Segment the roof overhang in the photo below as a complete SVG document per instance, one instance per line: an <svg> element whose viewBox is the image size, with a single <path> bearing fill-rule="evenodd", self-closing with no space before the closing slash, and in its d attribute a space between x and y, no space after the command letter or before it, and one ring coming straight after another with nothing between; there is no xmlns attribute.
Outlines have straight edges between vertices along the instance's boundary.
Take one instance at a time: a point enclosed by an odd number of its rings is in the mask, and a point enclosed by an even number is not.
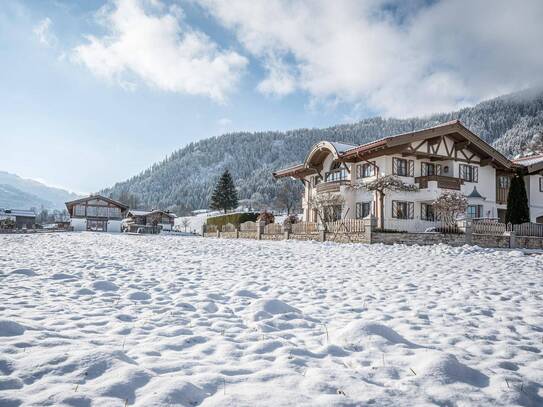
<svg viewBox="0 0 543 407"><path fill-rule="evenodd" d="M507 171L514 171L520 169L520 165L511 161L472 132L458 120L454 120L429 128L382 138L356 147L340 151L330 142L322 141L314 145L305 159L304 163L272 173L275 178L289 177L302 178L310 174L319 173L322 168L322 163L329 154L333 155L334 160L345 162L356 162L365 161L382 155L399 153L417 155L432 160L442 160L447 158L433 154L415 153L409 150L411 143L435 138L436 140L443 136L448 136L482 158L479 165L491 165L499 169ZM543 170L543 162L534 167L535 171Z"/></svg>
<svg viewBox="0 0 543 407"><path fill-rule="evenodd" d="M105 201L113 205L117 206L123 210L128 210L129 206L117 201L107 197L101 196L103 195L90 195L90 196L71 201L66 202L65 204L69 211L73 205L80 203L83 203L89 201L89 200L98 199Z"/></svg>

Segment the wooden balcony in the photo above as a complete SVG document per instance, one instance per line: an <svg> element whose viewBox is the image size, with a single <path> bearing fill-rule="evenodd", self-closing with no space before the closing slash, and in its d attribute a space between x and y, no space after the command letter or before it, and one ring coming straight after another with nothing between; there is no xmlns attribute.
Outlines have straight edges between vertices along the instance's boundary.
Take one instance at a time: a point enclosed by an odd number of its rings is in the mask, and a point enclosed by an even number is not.
<svg viewBox="0 0 543 407"><path fill-rule="evenodd" d="M324 193L332 193L339 192L340 190L340 186L349 184L349 180L338 180L340 181L336 181L322 182L318 184L317 183L316 190L317 194Z"/></svg>
<svg viewBox="0 0 543 407"><path fill-rule="evenodd" d="M463 183L463 180L459 178L445 176L439 175L430 175L428 176L416 177L414 182L418 183L420 188L423 189L428 188L428 181L437 181L437 187L443 189L460 190Z"/></svg>

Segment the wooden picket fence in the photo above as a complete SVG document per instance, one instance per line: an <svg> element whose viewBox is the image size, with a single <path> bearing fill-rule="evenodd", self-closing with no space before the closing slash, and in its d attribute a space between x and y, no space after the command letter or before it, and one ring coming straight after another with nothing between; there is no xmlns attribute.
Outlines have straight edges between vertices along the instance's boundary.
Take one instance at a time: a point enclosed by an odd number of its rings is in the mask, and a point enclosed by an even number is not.
<svg viewBox="0 0 543 407"><path fill-rule="evenodd" d="M235 225L231 223L228 223L222 226L222 232L234 232L236 231L236 227Z"/></svg>
<svg viewBox="0 0 543 407"><path fill-rule="evenodd" d="M474 220L472 223L472 233L478 234L491 235L503 235L507 230L506 224L497 221L491 220Z"/></svg>
<svg viewBox="0 0 543 407"><path fill-rule="evenodd" d="M270 223L264 227L264 234L279 234L283 233L283 229L281 224L275 223Z"/></svg>
<svg viewBox="0 0 543 407"><path fill-rule="evenodd" d="M240 226L240 231L249 232L256 232L257 228L257 226L255 222L251 221L246 221L248 222L241 223Z"/></svg>
<svg viewBox="0 0 543 407"><path fill-rule="evenodd" d="M317 223L309 222L297 222L299 223L292 224L292 233L295 234L302 234L317 233L318 231Z"/></svg>
<svg viewBox="0 0 543 407"><path fill-rule="evenodd" d="M477 234L498 235L502 235L506 232L515 232L516 236L531 237L543 237L543 224L533 223L529 222L521 224L506 224L491 220L474 220L472 223L472 231Z"/></svg>
<svg viewBox="0 0 543 407"><path fill-rule="evenodd" d="M365 230L364 221L361 219L347 219L343 220L340 220L326 223L326 228L328 232L333 233L363 233Z"/></svg>
<svg viewBox="0 0 543 407"><path fill-rule="evenodd" d="M518 224L514 225L510 224L507 225L507 230L515 232L517 236L530 237L543 237L543 224L534 223L528 222L529 223Z"/></svg>
<svg viewBox="0 0 543 407"><path fill-rule="evenodd" d="M208 233L216 233L218 229L217 225L211 224L206 224L205 227L205 232Z"/></svg>

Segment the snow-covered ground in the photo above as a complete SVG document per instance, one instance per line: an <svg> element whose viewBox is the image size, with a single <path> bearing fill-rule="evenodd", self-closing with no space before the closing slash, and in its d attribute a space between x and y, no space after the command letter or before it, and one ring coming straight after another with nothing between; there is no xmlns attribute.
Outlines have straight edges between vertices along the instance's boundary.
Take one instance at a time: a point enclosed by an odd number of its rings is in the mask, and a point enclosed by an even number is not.
<svg viewBox="0 0 543 407"><path fill-rule="evenodd" d="M0 236L0 406L127 406L254 406L463 405L543 405L543 255L524 256L521 252L470 248L343 245L288 241L223 240L173 236L137 236L83 233Z"/></svg>

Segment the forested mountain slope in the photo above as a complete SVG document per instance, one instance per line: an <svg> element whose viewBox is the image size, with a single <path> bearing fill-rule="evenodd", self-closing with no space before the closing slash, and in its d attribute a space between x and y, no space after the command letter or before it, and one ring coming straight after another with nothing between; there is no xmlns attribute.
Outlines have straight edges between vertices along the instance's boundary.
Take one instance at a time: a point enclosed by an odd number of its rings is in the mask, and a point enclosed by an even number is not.
<svg viewBox="0 0 543 407"><path fill-rule="evenodd" d="M505 154L511 157L522 153L535 133L543 131L543 91L528 90L482 102L476 106L449 113L437 114L422 118L399 119L375 117L352 124L345 124L323 129L301 129L284 132L238 132L198 141L178 150L166 159L125 182L121 182L102 192L116 198L125 198L131 195L137 197L138 207L149 208L156 207L172 209L180 213L196 208L207 208L213 185L223 169L228 168L234 177L241 198L249 198L254 192L260 192L271 203L279 187L271 175L272 171L302 161L311 146L320 140L339 141L360 144L382 137L428 127L454 119L459 119L476 134Z"/></svg>

